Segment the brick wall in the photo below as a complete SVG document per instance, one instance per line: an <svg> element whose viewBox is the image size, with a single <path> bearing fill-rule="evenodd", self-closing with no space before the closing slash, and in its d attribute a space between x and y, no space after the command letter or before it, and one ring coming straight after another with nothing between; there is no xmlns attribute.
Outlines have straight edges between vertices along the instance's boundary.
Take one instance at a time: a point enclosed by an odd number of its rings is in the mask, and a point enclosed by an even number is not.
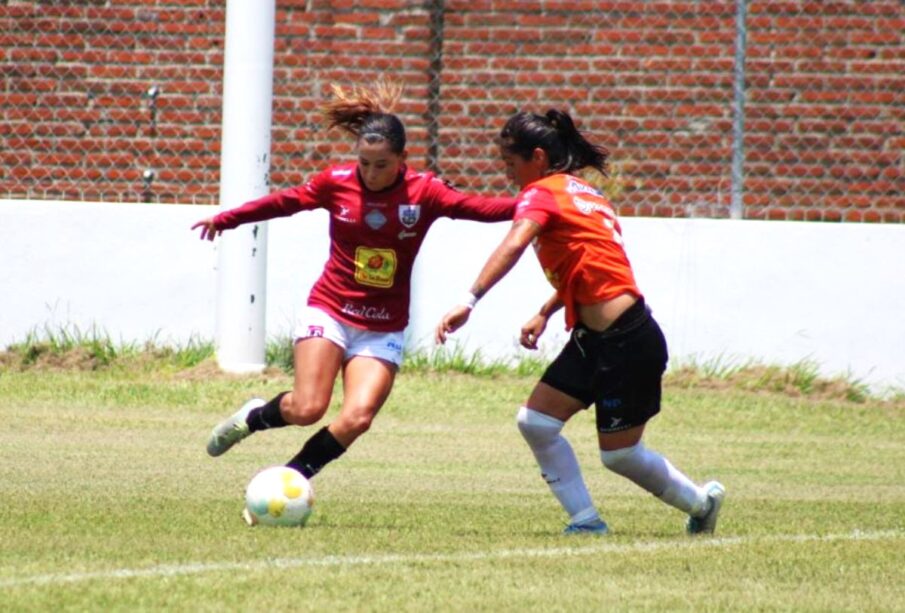
<svg viewBox="0 0 905 613"><path fill-rule="evenodd" d="M852 1L752 3L748 65L750 89L747 110L747 156L746 204L757 218L905 222L905 24L905 3Z"/></svg>
<svg viewBox="0 0 905 613"><path fill-rule="evenodd" d="M352 143L345 134L324 132L317 111L331 81L366 84L386 73L407 84L400 112L408 127L412 163L436 167L463 188L498 191L509 189L495 156L494 135L514 109L568 108L579 120L580 126L611 151L612 173L608 186L622 215L727 216L730 201L732 144L735 1L446 0L440 25L433 1L373 0L277 0L272 183L275 188L297 182L332 160L353 155ZM79 2L0 0L0 196L92 200L215 203L218 191L224 0L83 0ZM799 2L749 1L746 123L745 214L748 218L905 222L905 9L899 0ZM434 60L442 30L442 67ZM141 178L147 169L156 173L149 184Z"/></svg>

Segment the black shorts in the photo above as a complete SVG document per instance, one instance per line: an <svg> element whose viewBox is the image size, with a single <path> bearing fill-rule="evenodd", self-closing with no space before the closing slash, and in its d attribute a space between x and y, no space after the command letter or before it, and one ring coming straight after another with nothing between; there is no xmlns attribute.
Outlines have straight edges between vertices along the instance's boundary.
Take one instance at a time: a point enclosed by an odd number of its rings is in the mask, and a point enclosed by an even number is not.
<svg viewBox="0 0 905 613"><path fill-rule="evenodd" d="M640 299L603 332L595 332L580 324L575 327L569 341L541 378L542 382L585 403L585 408L594 402L596 408L597 431L605 433L617 432L642 425L659 412L661 400L661 381L668 359L667 345L662 331L641 298Z"/></svg>

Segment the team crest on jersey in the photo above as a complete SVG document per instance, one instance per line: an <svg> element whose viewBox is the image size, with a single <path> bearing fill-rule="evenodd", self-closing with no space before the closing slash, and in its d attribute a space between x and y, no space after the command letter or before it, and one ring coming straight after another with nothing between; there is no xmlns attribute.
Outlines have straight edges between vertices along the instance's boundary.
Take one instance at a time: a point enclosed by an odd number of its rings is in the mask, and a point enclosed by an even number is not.
<svg viewBox="0 0 905 613"><path fill-rule="evenodd" d="M407 228L412 228L418 221L420 219L421 205L417 204L400 204L398 209L399 219L402 224Z"/></svg>

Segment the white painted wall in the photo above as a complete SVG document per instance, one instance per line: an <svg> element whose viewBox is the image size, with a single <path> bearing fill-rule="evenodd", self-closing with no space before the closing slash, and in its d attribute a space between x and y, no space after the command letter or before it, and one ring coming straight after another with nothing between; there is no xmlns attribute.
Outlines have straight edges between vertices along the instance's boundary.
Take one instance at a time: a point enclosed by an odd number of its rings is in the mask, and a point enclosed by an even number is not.
<svg viewBox="0 0 905 613"><path fill-rule="evenodd" d="M905 387L905 225L850 224L625 218L622 222L627 248L640 285L666 333L674 361L691 358L729 363L753 359L776 364L790 364L807 358L819 363L824 374L850 374L878 387ZM75 325L84 331L95 325L115 340L184 343L191 335L213 340L216 297L216 245L200 241L189 226L216 210L206 206L0 201L0 346L23 340L30 330ZM436 223L421 252L415 272L415 300L408 335L411 346L429 346L434 324L473 280L484 261L509 225L443 221ZM327 255L326 214L313 212L270 222L267 322L270 337L288 335L295 311L303 302ZM519 328L551 293L531 252L477 307L468 326L453 337L469 352L478 349L487 357L515 357L522 351L516 344ZM541 349L552 354L565 338L560 314L552 322Z"/></svg>

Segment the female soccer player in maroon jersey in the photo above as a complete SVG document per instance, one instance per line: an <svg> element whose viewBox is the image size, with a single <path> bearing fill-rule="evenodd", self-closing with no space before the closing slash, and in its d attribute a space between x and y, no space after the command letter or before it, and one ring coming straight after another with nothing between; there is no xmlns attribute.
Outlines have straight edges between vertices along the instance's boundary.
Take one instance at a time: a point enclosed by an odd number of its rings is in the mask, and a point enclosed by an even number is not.
<svg viewBox="0 0 905 613"><path fill-rule="evenodd" d="M210 456L219 456L253 432L289 425L307 426L318 422L327 411L336 377L342 371L344 395L341 411L333 421L313 434L288 464L309 478L339 456L367 429L390 393L402 358L404 329L408 321L411 273L416 255L432 222L441 217L493 222L512 219L514 198L492 198L460 193L430 173L416 171L406 165L406 135L399 117L386 111L398 98L399 90L381 84L373 90L356 89L348 93L334 86L335 97L324 109L329 126L343 128L357 138L358 162L330 166L304 184L274 193L196 223L193 228L201 228L201 238L210 240L237 225L291 215L300 211L324 208L330 212L330 253L322 274L314 285L294 332L294 388L267 401L255 398L214 428L207 446Z"/></svg>
<svg viewBox="0 0 905 613"><path fill-rule="evenodd" d="M689 515L687 529L690 534L713 533L726 490L716 480L699 487L658 453L640 442L647 422L660 411L662 375L668 360L666 340L644 301L623 246L620 225L607 199L575 173L589 166L603 173L608 153L587 140L564 111L550 110L544 115L521 112L509 118L499 137L507 174L521 189L511 231L484 265L467 298L444 317L435 331L438 343L466 323L477 300L510 270L530 243L556 292L521 330L521 345L534 350L552 312L564 307L567 328L573 329L570 340L546 371L517 415L518 427L535 456L544 478L571 520L564 532L605 534L608 529L591 500L572 448L561 432L567 420L594 402L601 460L606 467Z"/></svg>

